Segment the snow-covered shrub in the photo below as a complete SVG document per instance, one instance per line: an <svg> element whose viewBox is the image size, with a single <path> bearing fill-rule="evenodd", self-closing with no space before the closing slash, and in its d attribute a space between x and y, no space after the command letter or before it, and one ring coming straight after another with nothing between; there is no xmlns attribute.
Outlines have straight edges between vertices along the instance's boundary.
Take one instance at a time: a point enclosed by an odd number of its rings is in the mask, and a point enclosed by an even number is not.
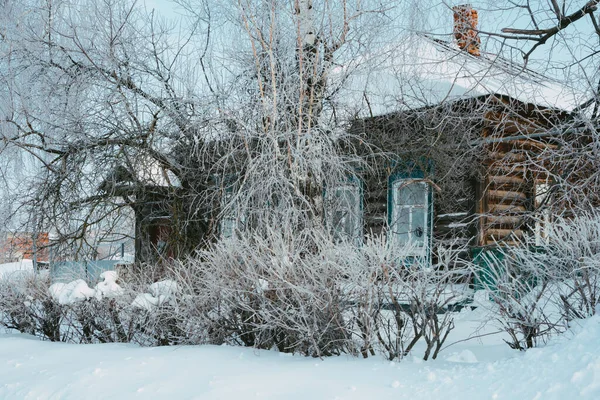
<svg viewBox="0 0 600 400"><path fill-rule="evenodd" d="M544 248L544 252L548 255L544 261L553 280L560 282L558 286L560 299L559 304L563 317L567 323L574 318L586 318L596 313L600 299L600 212L582 214L571 219L557 218L550 227L549 242Z"/></svg>
<svg viewBox="0 0 600 400"><path fill-rule="evenodd" d="M138 273L134 282L122 283L114 270L101 273L99 282L91 288L84 280L77 279L67 283L56 282L52 284L48 276L29 274L10 279L0 279L0 326L31 334L53 341L81 343L131 342L151 346L175 344L185 340L186 333L180 329L186 317L182 316L177 306L179 289L177 283L172 280L153 281L155 274L149 268Z"/></svg>
<svg viewBox="0 0 600 400"><path fill-rule="evenodd" d="M177 312L176 302L177 284L173 281L165 280L154 282L155 273L148 267L139 271L134 282L125 283L120 281L115 271L108 271L101 274L99 282L91 289L83 280L76 280L69 283L56 283L50 286L48 291L54 303L61 308L61 340L69 342L82 343L132 342L147 346L159 346L179 343L183 334L179 329L181 317Z"/></svg>
<svg viewBox="0 0 600 400"><path fill-rule="evenodd" d="M421 339L427 343L424 358L435 357L452 327L452 313L446 312L447 305L460 300L451 289L454 282L464 278L463 271L446 267L451 264L447 258L432 266L425 262L407 261L407 250L390 245L384 237L373 238L360 247L347 243L337 243L318 230L307 230L293 238L283 238L273 231L266 237L234 238L216 243L193 258L176 266L173 271L180 288L179 306L184 325L181 329L190 343L232 344L297 353L312 356L324 356L344 353L366 356L382 353L391 359L403 358Z"/></svg>
<svg viewBox="0 0 600 400"><path fill-rule="evenodd" d="M63 312L64 317L63 328L63 335L65 341L85 343L130 342L136 336L135 324L140 315L132 311L129 305L136 293L128 288L123 288L115 271L108 271L100 274L100 281L91 289L84 283L75 281L65 285L55 284L60 286L55 290L57 297L57 301L64 301ZM69 290L70 286L79 290Z"/></svg>
<svg viewBox="0 0 600 400"><path fill-rule="evenodd" d="M505 247L497 250L497 254L488 254L485 270L486 278L482 284L489 293L493 304L492 314L503 330L509 335L510 339L507 343L512 348L521 350L533 347L545 342L551 334L558 333L560 319L551 313L549 307L552 303L551 282L541 259L545 256L525 247Z"/></svg>
<svg viewBox="0 0 600 400"><path fill-rule="evenodd" d="M465 277L471 270L469 265L462 265L459 261L460 250L445 251L438 248L438 262L432 266L425 265L421 262L414 262L398 274L399 280L403 278L409 306L407 312L410 319L414 336L409 346L421 335L426 345L423 355L424 361L429 358L436 359L451 330L454 329L454 313L450 310L451 306L465 300L463 291L456 286L464 283Z"/></svg>
<svg viewBox="0 0 600 400"><path fill-rule="evenodd" d="M361 354L366 357L370 354L381 353L391 360L401 358L411 352L420 339L426 343L423 359L436 358L448 334L453 328L453 313L448 310L449 306L462 300L462 291L455 287L456 283L465 281L469 266L457 263L460 247L450 251L444 251L441 247L436 249L437 263L431 265L430 260L406 256L412 254L414 249L391 246L385 237L375 237L368 240L359 250L362 268L354 270L357 274L348 278L356 307L352 309L356 335L360 336L363 344Z"/></svg>
<svg viewBox="0 0 600 400"><path fill-rule="evenodd" d="M132 327L135 332L132 337L132 341L141 345L150 346L160 346L171 345L188 342L186 332L180 328L185 325L185 320L190 317L182 314L182 310L179 306L180 294L178 283L172 279L163 279L156 282L150 282L156 275L150 273L142 274L138 278L135 285L137 294L129 305L128 310L135 322Z"/></svg>
<svg viewBox="0 0 600 400"><path fill-rule="evenodd" d="M193 316L188 325L198 330L193 334L197 340L205 340L214 344L225 343L248 346L264 349L276 348L280 351L297 353L313 356L323 356L343 353L349 339L343 312L351 306L345 301L340 283L346 271L337 263L324 256L324 248L332 242L315 231L301 233L290 241L271 231L267 238L234 239L223 241L200 253L198 257L185 263L180 269L185 275L178 280L183 286L183 295L188 297L186 315Z"/></svg>
<svg viewBox="0 0 600 400"><path fill-rule="evenodd" d="M116 342L128 342L134 340L139 330L135 329L142 317L130 304L135 296L131 290L124 290L117 281L118 277L114 271L109 271L102 274L99 283L91 289L84 280L77 280L67 283L51 283L49 276L31 274L9 279L0 279L0 322L2 326L38 336L46 340L79 343Z"/></svg>
<svg viewBox="0 0 600 400"><path fill-rule="evenodd" d="M533 347L541 343L545 343L549 336L564 331L572 319L589 317L595 313L600 295L600 215L587 213L571 218L558 217L547 227L548 240L540 245L531 237L525 238L520 246L498 247L494 253L487 253L487 265L481 273L485 275L484 284L497 308L497 318L503 328L511 338L509 345L517 350Z"/></svg>
<svg viewBox="0 0 600 400"><path fill-rule="evenodd" d="M11 279L0 279L0 325L26 333L38 336L44 339L52 341L61 341L60 329L62 321L61 306L53 298L49 291L50 281L49 276L37 275L32 273L18 276Z"/></svg>

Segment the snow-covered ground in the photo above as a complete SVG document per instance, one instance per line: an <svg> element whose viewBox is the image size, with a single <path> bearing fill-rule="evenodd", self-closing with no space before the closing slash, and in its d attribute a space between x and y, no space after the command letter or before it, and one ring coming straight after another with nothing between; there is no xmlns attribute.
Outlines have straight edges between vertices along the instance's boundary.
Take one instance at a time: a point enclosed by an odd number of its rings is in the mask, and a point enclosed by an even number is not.
<svg viewBox="0 0 600 400"><path fill-rule="evenodd" d="M44 342L22 334L0 334L0 399L232 399L465 399L600 399L600 315L576 324L572 332L559 337L544 347L523 352L512 351L494 335L455 344L440 353L438 360L422 362L416 356L400 362L389 362L377 356L366 360L346 356L317 359L229 346L205 346L142 348L132 345L116 344L80 345ZM476 328L481 320L481 310L460 312L453 340Z"/></svg>
<svg viewBox="0 0 600 400"><path fill-rule="evenodd" d="M10 275L33 272L33 261L28 259L23 259L22 261L0 264L0 279L7 277Z"/></svg>

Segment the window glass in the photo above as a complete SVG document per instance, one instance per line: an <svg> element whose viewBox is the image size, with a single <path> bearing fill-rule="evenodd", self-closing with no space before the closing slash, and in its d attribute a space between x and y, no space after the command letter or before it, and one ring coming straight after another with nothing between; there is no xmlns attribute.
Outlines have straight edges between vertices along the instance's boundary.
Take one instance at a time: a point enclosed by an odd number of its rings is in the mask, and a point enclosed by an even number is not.
<svg viewBox="0 0 600 400"><path fill-rule="evenodd" d="M229 217L223 217L221 221L221 236L224 238L230 238L233 236L236 226L236 222L235 218Z"/></svg>
<svg viewBox="0 0 600 400"><path fill-rule="evenodd" d="M536 210L534 232L536 245L540 246L549 242L549 234L551 218L550 210L546 205L547 201L546 200L550 191L550 183L537 183L535 186L535 206Z"/></svg>
<svg viewBox="0 0 600 400"><path fill-rule="evenodd" d="M351 183L336 187L330 191L326 191L326 216L333 236L335 241L349 240L359 242L362 237L362 216L360 192L360 187L358 183L351 182Z"/></svg>
<svg viewBox="0 0 600 400"><path fill-rule="evenodd" d="M429 186L424 182L416 182L409 179L402 179L394 181L392 191L392 208L391 230L394 243L399 246L405 246L409 245L414 248L415 255L423 255L429 242L430 233Z"/></svg>
<svg viewBox="0 0 600 400"><path fill-rule="evenodd" d="M396 217L392 226L392 231L398 245L403 246L408 244L410 239L409 233L410 227L410 220L411 214L410 209L406 208L401 208L397 210Z"/></svg>
<svg viewBox="0 0 600 400"><path fill-rule="evenodd" d="M221 207L222 213L220 224L220 228L221 238L230 238L234 236L236 230L241 228L245 221L244 216L238 216L239 211L234 202L233 204L233 192L229 189L225 189L221 199Z"/></svg>
<svg viewBox="0 0 600 400"><path fill-rule="evenodd" d="M405 206L414 205L424 205L426 193L426 184L421 182L412 183L404 180L398 186L398 190L396 202L397 205Z"/></svg>

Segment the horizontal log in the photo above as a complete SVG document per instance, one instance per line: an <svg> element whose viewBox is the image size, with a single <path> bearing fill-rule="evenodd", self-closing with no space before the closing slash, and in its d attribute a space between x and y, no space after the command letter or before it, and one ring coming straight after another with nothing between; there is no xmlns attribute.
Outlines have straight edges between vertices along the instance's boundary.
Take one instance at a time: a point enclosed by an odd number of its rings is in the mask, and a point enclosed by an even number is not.
<svg viewBox="0 0 600 400"><path fill-rule="evenodd" d="M472 232L471 226L467 226L460 228L449 228L446 226L434 226L434 237L440 237L457 238L459 237L468 238L472 237Z"/></svg>
<svg viewBox="0 0 600 400"><path fill-rule="evenodd" d="M387 188L383 187L385 188L377 189L365 190L366 196L365 196L367 200L374 199L386 199L387 197Z"/></svg>
<svg viewBox="0 0 600 400"><path fill-rule="evenodd" d="M500 123L504 123L511 122L524 125L533 125L532 120L533 119L526 119L519 116L515 117L514 113L508 114L507 112L500 110L490 110L485 113L484 117L487 121L491 122Z"/></svg>
<svg viewBox="0 0 600 400"><path fill-rule="evenodd" d="M513 147L521 149L532 150L543 150L550 149L555 150L559 148L559 146L554 144L542 142L534 140L528 139L524 139L522 140L513 140L509 142Z"/></svg>
<svg viewBox="0 0 600 400"><path fill-rule="evenodd" d="M526 170L525 167L513 164L507 164L501 161L495 161L488 165L488 170L491 175L510 175L512 176L519 175L523 176ZM502 174L498 174L501 170Z"/></svg>
<svg viewBox="0 0 600 400"><path fill-rule="evenodd" d="M501 215L503 216L488 216L487 219L487 223L490 225L518 225L521 223L522 219L521 217L517 216Z"/></svg>
<svg viewBox="0 0 600 400"><path fill-rule="evenodd" d="M487 228L485 232L486 239L493 239L500 240L511 236L518 237L522 237L524 233L522 230L507 229L493 228Z"/></svg>
<svg viewBox="0 0 600 400"><path fill-rule="evenodd" d="M499 137L508 136L527 135L540 133L544 132L544 128L530 124L522 123L512 120L505 121L501 121L496 125L491 128L494 130L494 136L501 136Z"/></svg>
<svg viewBox="0 0 600 400"><path fill-rule="evenodd" d="M526 180L519 176L501 175L490 175L488 178L491 183L498 184L498 185L503 184L510 184L519 185L524 183L525 181Z"/></svg>
<svg viewBox="0 0 600 400"><path fill-rule="evenodd" d="M385 210L387 207L387 201L373 201L369 202L365 201L365 208L366 208L370 210L374 210L383 208Z"/></svg>
<svg viewBox="0 0 600 400"><path fill-rule="evenodd" d="M521 162L527 160L527 155L523 152L508 152L492 151L487 154L487 159L495 161L516 161Z"/></svg>
<svg viewBox="0 0 600 400"><path fill-rule="evenodd" d="M499 184L492 182L491 181L488 185L487 189L490 190L502 191L519 192L525 192L526 186L522 184L517 184L507 183Z"/></svg>
<svg viewBox="0 0 600 400"><path fill-rule="evenodd" d="M492 199L509 200L520 200L524 201L528 198L524 193L520 192L513 191L499 190L487 190L488 197Z"/></svg>
<svg viewBox="0 0 600 400"><path fill-rule="evenodd" d="M384 213L380 214L365 214L363 218L366 225L367 224L379 224L387 221L387 215Z"/></svg>
<svg viewBox="0 0 600 400"><path fill-rule="evenodd" d="M513 205L495 204L491 204L493 205L489 205L489 212L494 213L522 213L526 211L526 207L519 205Z"/></svg>

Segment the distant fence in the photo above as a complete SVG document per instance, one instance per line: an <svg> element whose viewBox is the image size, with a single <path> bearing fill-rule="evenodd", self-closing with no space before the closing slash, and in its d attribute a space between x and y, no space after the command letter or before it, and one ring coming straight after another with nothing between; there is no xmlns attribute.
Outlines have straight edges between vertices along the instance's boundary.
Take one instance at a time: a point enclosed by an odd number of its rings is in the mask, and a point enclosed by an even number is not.
<svg viewBox="0 0 600 400"><path fill-rule="evenodd" d="M88 282L94 282L98 281L101 273L107 271L116 270L117 265L127 264L122 260L92 260L90 261L72 261L52 262L50 266L50 274L53 282L70 282L77 279L82 279Z"/></svg>

